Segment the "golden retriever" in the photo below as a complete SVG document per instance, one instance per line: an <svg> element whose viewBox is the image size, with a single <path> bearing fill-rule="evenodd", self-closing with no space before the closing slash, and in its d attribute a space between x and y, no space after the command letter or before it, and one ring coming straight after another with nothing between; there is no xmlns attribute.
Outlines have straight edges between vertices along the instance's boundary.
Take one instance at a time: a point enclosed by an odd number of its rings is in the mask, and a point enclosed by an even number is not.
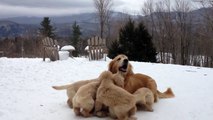
<svg viewBox="0 0 213 120"><path fill-rule="evenodd" d="M96 95L95 112L97 113L101 111L103 105L107 106L112 113L119 119L117 120L122 120L135 119L132 117L131 116L135 114L136 110L136 100L134 96L122 88L116 85L117 82L122 81L125 79L119 74L117 74L113 75L110 71L104 71L99 77L100 82L100 86L98 88ZM120 78L119 76L120 75Z"/></svg>
<svg viewBox="0 0 213 120"><path fill-rule="evenodd" d="M147 111L151 111L151 112L153 111L152 106L154 102L154 96L151 90L147 88L144 87L137 90L137 91L132 94L135 96L136 100L136 105L139 106L144 106Z"/></svg>
<svg viewBox="0 0 213 120"><path fill-rule="evenodd" d="M159 92L157 89L157 85L155 81L155 80L148 76L143 74L135 74L132 70L132 66L128 61L128 57L125 55L122 54L117 56L109 63L108 70L112 72L113 74L119 72L117 71L122 72L123 77L125 78L124 83L124 89L133 94L134 92L140 88L145 87L149 88L153 93L154 95L154 101L157 102L158 98L169 98L174 97L174 95L171 89L172 88L168 88L164 93Z"/></svg>
<svg viewBox="0 0 213 120"><path fill-rule="evenodd" d="M74 96L80 87L89 83L92 82L98 81L98 79L93 79L89 80L85 80L74 82L75 83L59 86L53 86L51 87L57 90L67 90L67 94L68 98L67 103L71 109L72 107L73 109L73 105L72 100Z"/></svg>
<svg viewBox="0 0 213 120"><path fill-rule="evenodd" d="M95 102L96 92L98 87L100 83L99 81L95 82L91 82L87 84L80 87L77 92L73 98L72 102L73 104L73 109L76 115L83 115L84 117L88 117L92 115L91 112L93 110Z"/></svg>

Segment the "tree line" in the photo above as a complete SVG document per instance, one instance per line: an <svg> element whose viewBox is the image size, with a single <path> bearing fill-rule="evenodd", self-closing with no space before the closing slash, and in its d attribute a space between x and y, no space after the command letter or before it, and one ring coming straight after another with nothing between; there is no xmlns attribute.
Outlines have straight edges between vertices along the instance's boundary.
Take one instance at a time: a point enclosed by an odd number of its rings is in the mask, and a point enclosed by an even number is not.
<svg viewBox="0 0 213 120"><path fill-rule="evenodd" d="M146 16L151 16L143 19L153 38L153 41L156 47L158 54L158 58L159 62L165 63L169 63L185 65L193 65L198 66L213 67L213 26L213 1L209 0L200 0L195 4L199 4L204 8L204 12L200 16L204 18L201 23L193 24L193 16L189 13L192 9L192 2L184 0L175 0L175 4L173 6L170 0L166 0L156 3L152 0L147 0L144 4L142 8L142 13ZM173 15L175 11L175 16Z"/></svg>

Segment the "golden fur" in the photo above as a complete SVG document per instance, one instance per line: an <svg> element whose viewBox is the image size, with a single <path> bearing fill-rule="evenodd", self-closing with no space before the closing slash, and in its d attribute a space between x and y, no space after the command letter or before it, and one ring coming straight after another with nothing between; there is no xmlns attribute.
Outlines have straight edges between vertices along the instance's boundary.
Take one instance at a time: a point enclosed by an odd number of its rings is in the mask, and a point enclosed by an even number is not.
<svg viewBox="0 0 213 120"><path fill-rule="evenodd" d="M157 90L157 85L155 81L155 80L148 76L143 74L137 74L133 73L132 69L132 65L128 62L128 57L124 55L119 55L115 57L109 64L108 70L112 72L113 74L118 72L118 71L122 72L123 77L125 78L124 83L124 89L133 94L134 92L140 88L145 87L149 88L153 93L154 95L154 101L157 102L158 98L169 98L174 97L174 95L171 89L169 87L166 92L162 93Z"/></svg>
<svg viewBox="0 0 213 120"><path fill-rule="evenodd" d="M67 103L71 109L72 108L73 108L72 100L74 96L80 87L87 84L91 82L98 81L98 79L93 79L89 80L84 80L75 82L71 84L59 86L52 86L54 89L59 90L67 90L67 94L68 98Z"/></svg>
<svg viewBox="0 0 213 120"><path fill-rule="evenodd" d="M95 102L95 98L97 89L100 83L98 82L91 82L87 84L80 87L77 92L73 98L72 102L73 104L73 108L76 115L83 115L84 117L88 117L92 115L91 112L93 110Z"/></svg>
<svg viewBox="0 0 213 120"><path fill-rule="evenodd" d="M119 120L128 120L129 118L133 118L131 116L135 114L136 110L136 100L134 96L122 88L116 85L120 81L122 81L122 84L124 79L120 74L117 74L113 75L110 71L105 71L99 76L100 84L100 85L97 91L96 98L95 111L96 113L100 111L102 109L102 105L109 107L109 109L118 119ZM119 78L119 75L121 76Z"/></svg>
<svg viewBox="0 0 213 120"><path fill-rule="evenodd" d="M136 105L139 106L144 106L147 111L151 111L151 112L153 111L152 106L154 102L154 96L151 90L147 88L144 87L137 90L137 91L132 94L135 96L136 100Z"/></svg>

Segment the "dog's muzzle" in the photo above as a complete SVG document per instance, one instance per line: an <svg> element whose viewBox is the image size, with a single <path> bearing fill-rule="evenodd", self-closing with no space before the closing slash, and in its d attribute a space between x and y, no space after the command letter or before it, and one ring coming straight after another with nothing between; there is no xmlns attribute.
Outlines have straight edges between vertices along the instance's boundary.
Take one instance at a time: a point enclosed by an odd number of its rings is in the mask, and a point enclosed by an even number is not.
<svg viewBox="0 0 213 120"><path fill-rule="evenodd" d="M126 72L127 71L128 63L128 59L125 59L122 64L120 68L119 67L119 71Z"/></svg>

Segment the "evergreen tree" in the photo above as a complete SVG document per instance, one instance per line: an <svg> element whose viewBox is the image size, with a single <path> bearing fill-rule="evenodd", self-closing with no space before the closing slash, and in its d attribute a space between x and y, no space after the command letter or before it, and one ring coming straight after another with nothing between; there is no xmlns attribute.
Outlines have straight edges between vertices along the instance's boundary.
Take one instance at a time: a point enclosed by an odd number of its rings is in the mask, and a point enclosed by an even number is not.
<svg viewBox="0 0 213 120"><path fill-rule="evenodd" d="M108 49L108 54L109 52L108 56L109 58L113 58L117 56L117 55L122 53L121 49L119 45L119 41L116 40L112 42L111 45Z"/></svg>
<svg viewBox="0 0 213 120"><path fill-rule="evenodd" d="M133 55L135 60L149 62L156 62L156 50L153 45L152 41L152 37L151 36L148 32L148 31L143 24L143 22L140 22L137 27L135 31L136 39L134 39L134 46L135 52L133 54L135 55Z"/></svg>
<svg viewBox="0 0 213 120"><path fill-rule="evenodd" d="M39 28L40 33L45 37L47 37L54 38L55 36L54 32L53 34L54 30L54 29L50 23L52 21L48 18L50 17L44 17L42 22L40 23L41 27L42 28Z"/></svg>
<svg viewBox="0 0 213 120"><path fill-rule="evenodd" d="M71 43L75 48L76 49L73 53L73 56L77 56L80 50L79 45L78 45L80 41L80 37L82 33L81 34L80 27L81 26L77 25L77 24L76 20L72 26L72 32Z"/></svg>
<svg viewBox="0 0 213 120"><path fill-rule="evenodd" d="M156 62L156 51L154 47L152 42L152 38L145 27L141 21L136 28L133 20L129 19L129 20L125 26L121 29L120 30L119 35L119 39L118 43L113 43L109 49L109 57L112 58L119 54L124 54L128 56L130 60L139 61L152 62Z"/></svg>
<svg viewBox="0 0 213 120"><path fill-rule="evenodd" d="M72 32L71 43L76 49L77 47L77 45L80 39L80 35L83 33L81 33L79 25L78 26L76 20L72 26Z"/></svg>
<svg viewBox="0 0 213 120"><path fill-rule="evenodd" d="M120 30L119 34L119 38L120 50L122 53L123 54L127 55L131 61L132 59L133 61L133 57L132 55L134 54L132 54L134 51L134 46L133 42L135 41L133 41L135 38L135 29L134 22L130 17L129 20L126 25L122 28Z"/></svg>

